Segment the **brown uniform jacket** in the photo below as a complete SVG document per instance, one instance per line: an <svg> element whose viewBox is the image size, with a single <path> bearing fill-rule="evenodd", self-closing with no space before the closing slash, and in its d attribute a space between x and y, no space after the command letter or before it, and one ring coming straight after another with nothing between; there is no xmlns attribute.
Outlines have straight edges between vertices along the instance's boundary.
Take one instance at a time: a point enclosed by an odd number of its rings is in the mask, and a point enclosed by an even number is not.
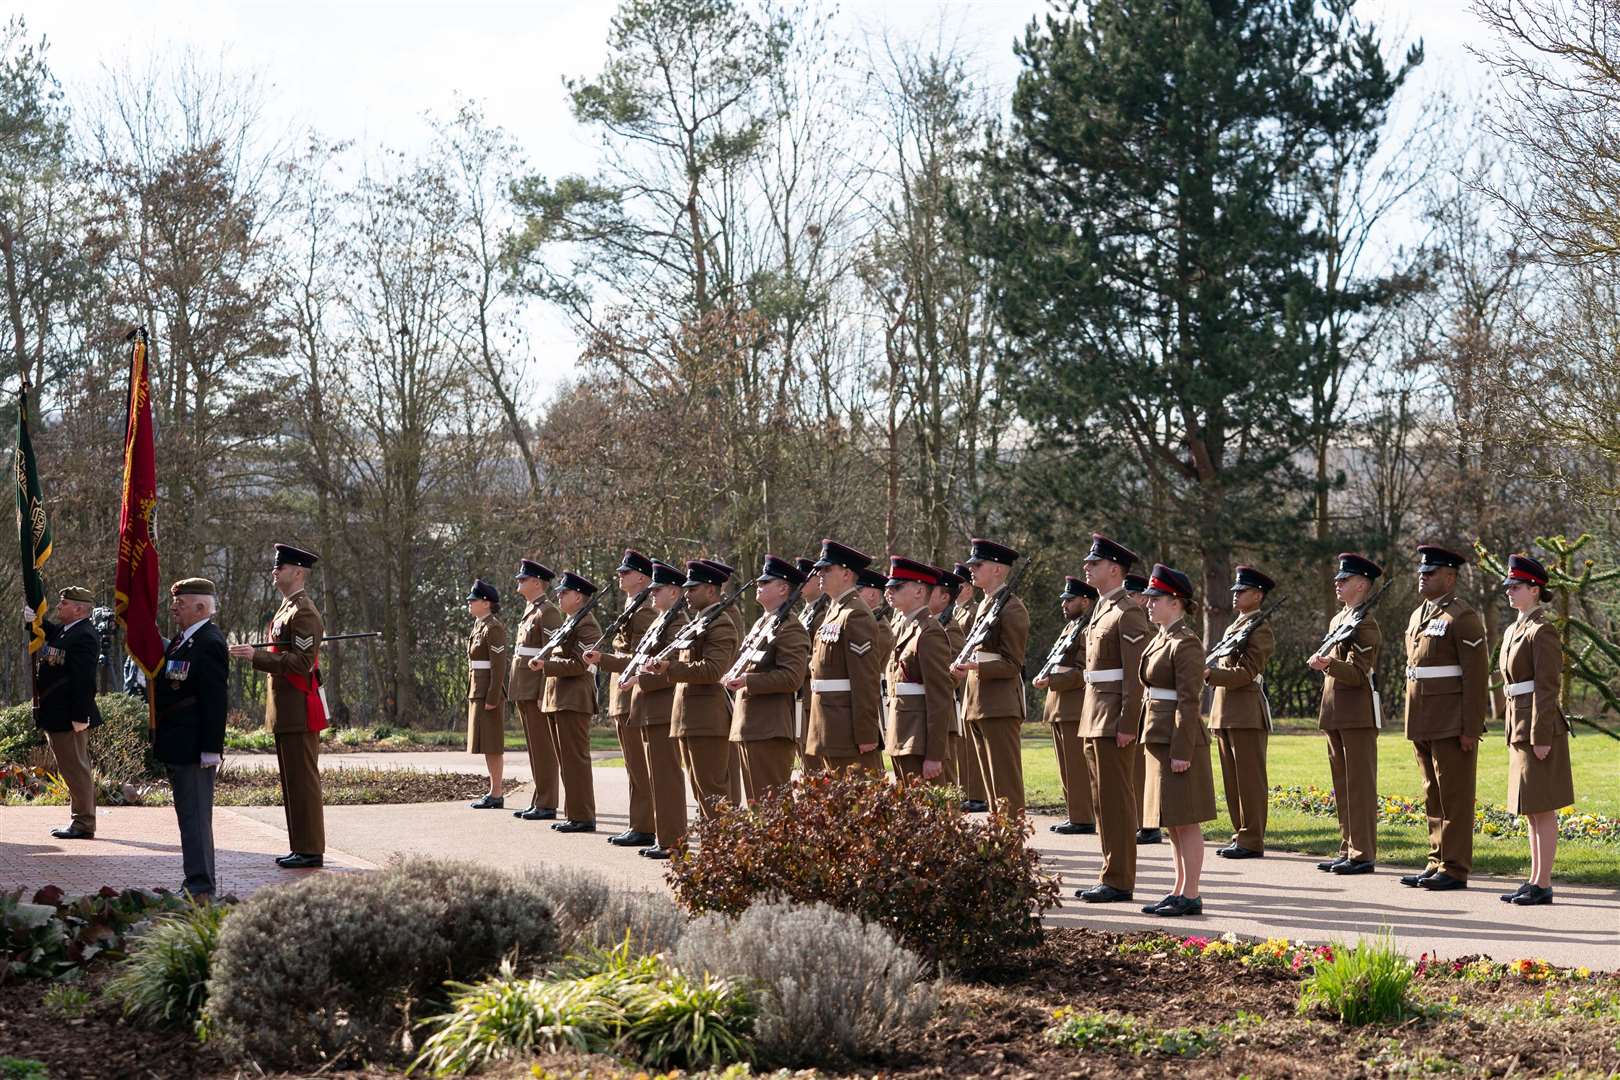
<svg viewBox="0 0 1620 1080"><path fill-rule="evenodd" d="M1381 727L1381 716L1374 703L1374 675L1382 634L1375 619L1369 612L1362 620L1353 636L1328 649L1318 727L1323 730L1336 730ZM1350 617L1351 607L1340 610L1330 622L1330 632Z"/></svg>
<svg viewBox="0 0 1620 1080"><path fill-rule="evenodd" d="M945 630L925 606L913 617L899 616L896 644L887 667L889 697L885 747L892 756L919 755L930 761L945 761L948 754L948 738L955 716L954 685L950 675L951 654ZM913 687L921 687L922 693L910 692Z"/></svg>
<svg viewBox="0 0 1620 1080"><path fill-rule="evenodd" d="M874 619L877 626L878 653L885 671L893 656L897 635L896 627L898 619L897 613L889 608L885 607L873 612Z"/></svg>
<svg viewBox="0 0 1620 1080"><path fill-rule="evenodd" d="M622 623L610 642L604 642L598 647L603 654L598 667L614 676L608 680L608 704L607 715L614 720L622 720L630 715L633 690L620 688L617 674L623 671L639 643L658 614L649 601L643 604L632 617Z"/></svg>
<svg viewBox="0 0 1620 1080"><path fill-rule="evenodd" d="M657 726L670 724L674 697L674 683L666 672L658 675L641 674L632 690L629 725L634 726ZM684 608L657 614L633 652L640 652L649 657L656 654L675 639L688 620ZM622 672L632 658L632 654L614 658Z"/></svg>
<svg viewBox="0 0 1620 1080"><path fill-rule="evenodd" d="M1217 659L1206 680L1215 687L1211 708L1210 729L1269 729L1269 719L1263 697L1263 671L1274 650L1274 634L1268 621L1256 627L1240 651ZM1227 633L1239 632L1246 623L1258 617L1258 611L1237 616Z"/></svg>
<svg viewBox="0 0 1620 1080"><path fill-rule="evenodd" d="M739 642L735 625L723 612L701 635L676 651L666 674L675 684L670 735L675 736L728 736L730 729L731 700L720 681L735 659Z"/></svg>
<svg viewBox="0 0 1620 1080"><path fill-rule="evenodd" d="M860 744L878 744L881 734L880 664L876 621L853 587L844 594L831 600L813 641L810 668L812 684L805 748L806 754L845 758L858 757ZM852 687L849 691L814 692L815 681L848 680Z"/></svg>
<svg viewBox="0 0 1620 1080"><path fill-rule="evenodd" d="M1508 745L1529 746L1534 745L1549 746L1569 732L1569 726L1558 703L1563 657L1559 632L1538 608L1528 616L1521 616L1504 634L1500 656L1500 669L1506 685L1533 683L1532 689L1517 694L1507 693L1505 734Z"/></svg>
<svg viewBox="0 0 1620 1080"><path fill-rule="evenodd" d="M1489 661L1485 630L1480 615L1452 592L1438 601L1426 601L1413 611L1406 633L1408 675L1406 685L1405 733L1408 740L1423 741L1464 736L1478 737L1484 731L1488 700ZM1456 665L1461 668L1462 675L1417 679L1412 676L1412 668Z"/></svg>
<svg viewBox="0 0 1620 1080"><path fill-rule="evenodd" d="M269 673L265 730L277 733L304 733L309 730L305 692L293 687L286 675L309 677L315 667L324 630L322 618L305 591L300 591L284 599L272 620L268 636L277 646L276 651L256 648L252 661L253 669Z"/></svg>
<svg viewBox="0 0 1620 1080"><path fill-rule="evenodd" d="M730 730L730 740L736 742L796 737L797 692L804 683L810 649L810 636L796 617L788 617L768 636L756 641L744 659L743 674L745 685L737 694ZM754 624L760 629L772 619L772 613L767 611Z"/></svg>
<svg viewBox="0 0 1620 1080"><path fill-rule="evenodd" d="M521 620L512 652L507 695L514 702L540 700L544 693L546 678L543 672L530 670L527 662L534 654L519 651L525 649L538 649L564 620L558 608L542 596L539 601L528 603Z"/></svg>
<svg viewBox="0 0 1620 1080"><path fill-rule="evenodd" d="M1171 760L1192 761L1195 750L1209 744L1210 738L1201 715L1204 651L1199 637L1183 619L1159 631L1148 644L1139 661L1139 676L1144 689L1139 736L1144 743L1168 744ZM1155 700L1149 690L1174 691L1176 700Z"/></svg>
<svg viewBox="0 0 1620 1080"><path fill-rule="evenodd" d="M591 612L543 660L543 670L547 680L541 707L544 712L579 712L594 714L597 707L595 669L585 664L582 658L583 652L597 645L602 633L601 628Z"/></svg>
<svg viewBox="0 0 1620 1080"><path fill-rule="evenodd" d="M1082 717L1085 695L1084 675L1086 652L1086 638L1083 625L1085 619L1084 615L1067 621L1054 648L1059 649L1059 659L1048 675L1043 714L1043 719L1049 723L1078 722Z"/></svg>
<svg viewBox="0 0 1620 1080"><path fill-rule="evenodd" d="M1140 660L1154 631L1142 609L1129 599L1122 586L1098 600L1086 634L1086 672L1122 671L1122 679L1087 683L1078 734L1084 737L1101 738L1118 735L1122 720L1128 733L1136 729L1133 720L1141 716L1142 700Z"/></svg>
<svg viewBox="0 0 1620 1080"><path fill-rule="evenodd" d="M1023 719L1025 714L1023 667L1030 631L1030 615L1022 601L1015 596L1009 599L992 629L973 657L979 666L968 671L963 688L963 710L965 718L971 721L998 719ZM987 597L975 608L975 617L988 610L993 601Z"/></svg>
<svg viewBox="0 0 1620 1080"><path fill-rule="evenodd" d="M507 701L505 673L510 649L506 630L503 624L494 614L475 621L468 640L469 682L468 700L483 701L486 706L493 705L498 709Z"/></svg>

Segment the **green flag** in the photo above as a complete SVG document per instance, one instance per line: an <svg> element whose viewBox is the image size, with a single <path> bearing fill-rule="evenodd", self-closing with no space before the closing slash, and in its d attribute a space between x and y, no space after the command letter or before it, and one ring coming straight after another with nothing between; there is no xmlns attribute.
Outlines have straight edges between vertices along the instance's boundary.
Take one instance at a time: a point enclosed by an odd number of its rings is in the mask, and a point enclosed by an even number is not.
<svg viewBox="0 0 1620 1080"><path fill-rule="evenodd" d="M43 624L46 612L45 591L41 569L52 553L52 539L29 429L28 389L25 383L18 395L18 426L16 456L17 514L20 548L22 585L25 603L35 611L29 643L29 654L37 652L44 642Z"/></svg>

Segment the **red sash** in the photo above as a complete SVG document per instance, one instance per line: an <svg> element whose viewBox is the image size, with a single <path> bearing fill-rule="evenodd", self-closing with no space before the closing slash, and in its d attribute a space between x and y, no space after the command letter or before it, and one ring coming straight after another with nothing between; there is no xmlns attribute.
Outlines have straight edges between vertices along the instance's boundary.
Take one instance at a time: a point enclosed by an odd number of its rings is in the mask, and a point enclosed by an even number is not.
<svg viewBox="0 0 1620 1080"><path fill-rule="evenodd" d="M328 713L319 669L317 656L313 661L311 673L307 676L288 673L283 675L290 684L304 695L306 710L306 724L308 732L317 733L328 727ZM272 644L268 647L270 652L280 652L278 644Z"/></svg>

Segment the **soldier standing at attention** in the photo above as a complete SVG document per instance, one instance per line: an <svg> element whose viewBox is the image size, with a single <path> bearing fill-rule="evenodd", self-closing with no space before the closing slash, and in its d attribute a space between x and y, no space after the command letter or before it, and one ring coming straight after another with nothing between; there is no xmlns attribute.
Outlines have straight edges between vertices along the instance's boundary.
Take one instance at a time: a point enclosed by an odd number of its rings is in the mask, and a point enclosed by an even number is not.
<svg viewBox="0 0 1620 1080"><path fill-rule="evenodd" d="M962 733L957 746L956 762L963 794L962 811L966 813L987 812L989 808L988 793L975 746L962 713L962 689L966 674L953 668L952 673L958 689L958 725ZM958 632L952 658L959 654L966 640L978 602L972 582L972 570L965 563L957 562L951 572L962 585L953 598L954 607L951 616Z"/></svg>
<svg viewBox="0 0 1620 1080"><path fill-rule="evenodd" d="M813 640L810 670L811 708L807 724L806 749L822 769L836 771L857 767L876 775L883 770L878 749L881 733L880 671L877 626L870 610L856 591L857 574L871 564L871 556L826 538L815 566L830 604Z"/></svg>
<svg viewBox="0 0 1620 1080"><path fill-rule="evenodd" d="M950 731L955 718L955 685L949 670L953 658L945 632L927 603L929 594L938 583L938 571L930 565L901 557L892 557L886 592L898 614L896 640L886 673L890 690L887 722L886 743L897 777L918 776L929 782L944 782L944 763L950 751Z"/></svg>
<svg viewBox="0 0 1620 1080"><path fill-rule="evenodd" d="M1067 820L1049 827L1052 832L1066 835L1095 833L1090 774L1079 729L1085 697L1085 625L1098 597L1097 591L1077 577L1065 577L1065 587L1059 598L1066 624L1052 650L1033 686L1045 690L1044 719L1051 725L1067 813Z"/></svg>
<svg viewBox="0 0 1620 1080"><path fill-rule="evenodd" d="M550 635L564 621L561 613L546 597L547 586L556 576L550 568L533 560L521 559L515 577L517 590L526 602L512 656L507 695L515 705L523 727L534 788L529 807L513 812L513 816L526 820L550 820L556 818L560 792L556 738L541 708L546 682L545 674L529 665Z"/></svg>
<svg viewBox="0 0 1620 1080"><path fill-rule="evenodd" d="M36 725L43 730L70 794L70 825L51 830L56 839L91 839L96 831L95 783L88 748L89 730L103 722L95 701L100 647L98 637L89 619L95 597L83 587L69 587L58 592L57 621L44 620L45 644L31 660L37 665L38 706L34 717ZM24 621L32 625L35 611L24 605Z"/></svg>
<svg viewBox="0 0 1620 1080"><path fill-rule="evenodd" d="M1009 596L989 634L971 657L952 667L963 679L963 713L989 793L990 808L1012 815L1022 813L1025 803L1021 750L1021 730L1026 708L1022 671L1031 623L1027 609L1019 597ZM974 537L967 564L983 597L975 611L975 626L991 608L1020 553L994 541Z"/></svg>
<svg viewBox="0 0 1620 1080"><path fill-rule="evenodd" d="M794 730L798 691L804 682L809 652L809 636L793 612L777 613L806 578L793 563L768 554L756 583L756 599L763 611L747 635L750 639L748 651L738 656L724 687L736 695L729 740L738 748L746 804L755 805L771 790L790 783L795 749Z"/></svg>
<svg viewBox="0 0 1620 1080"><path fill-rule="evenodd" d="M469 636L467 649L469 673L467 752L484 754L490 779L490 791L470 806L475 809L499 809L504 807L503 786L504 732L508 638L506 628L496 616L499 610L499 591L481 579L475 579L466 599L469 612L475 621Z"/></svg>
<svg viewBox="0 0 1620 1080"><path fill-rule="evenodd" d="M687 831L685 791L686 781L681 764L679 746L669 733L674 690L668 676L637 673L629 666L657 653L674 640L687 621L681 610L682 586L686 576L676 566L653 559L650 596L656 615L631 655L610 657L610 662L621 666L621 684L631 691L631 721L642 737L654 807L656 844L641 849L641 856L667 860L682 842Z"/></svg>
<svg viewBox="0 0 1620 1080"><path fill-rule="evenodd" d="M586 663L608 672L608 715L614 722L629 781L629 824L626 830L609 838L614 846L647 847L655 842L655 820L646 750L631 711L632 690L621 687L617 677L657 614L652 604L644 602L631 617L621 623L612 639L588 650L583 657ZM626 549L616 572L620 591L624 594L626 607L651 583L652 561L638 550Z"/></svg>
<svg viewBox="0 0 1620 1080"><path fill-rule="evenodd" d="M800 625L806 632L812 647L830 601L823 590L820 577L815 569L814 560L797 556L794 566L806 577L801 593L802 607L797 617ZM819 770L819 766L805 750L805 739L810 708L809 671L810 656L807 651L804 679L796 696L795 711L795 739L802 771L806 775Z"/></svg>
<svg viewBox="0 0 1620 1080"><path fill-rule="evenodd" d="M1145 755L1141 742L1137 741L1133 748L1132 770L1136 806L1139 819L1145 800L1144 790L1145 778ZM1137 574L1126 574L1123 584L1127 601L1146 611L1146 598L1144 594L1148 584L1148 578ZM1162 842L1162 831L1157 828L1142 827L1139 820L1136 835L1136 844L1156 844Z"/></svg>
<svg viewBox="0 0 1620 1080"><path fill-rule="evenodd" d="M1368 874L1375 870L1377 835L1377 741L1382 719L1374 675L1381 638L1380 628L1369 610L1356 611L1366 601L1383 569L1358 553L1340 553L1334 587L1341 609L1331 622L1325 639L1334 643L1321 648L1307 661L1309 667L1325 675L1318 723L1328 740L1329 762L1342 842L1335 857L1317 863L1317 870L1345 875Z"/></svg>
<svg viewBox="0 0 1620 1080"><path fill-rule="evenodd" d="M594 833L596 824L589 728L597 706L595 669L582 658L585 651L598 644L602 630L592 614L588 613L544 656L530 659L530 668L541 667L548 679L541 707L557 740L556 746L563 787L565 820L551 825L554 831L569 833ZM595 583L573 572L564 571L556 595L559 609L565 620L577 613L597 590Z"/></svg>
<svg viewBox="0 0 1620 1080"><path fill-rule="evenodd" d="M269 629L270 646L264 649L245 644L230 645L231 657L250 662L255 670L268 673L266 727L274 734L282 795L291 851L275 861L285 869L317 868L323 864L325 842L322 797L318 764L319 732L327 726L318 680L318 655L324 628L321 616L305 590L310 568L319 560L315 554L284 544L276 544L272 583L283 598Z"/></svg>
<svg viewBox="0 0 1620 1080"><path fill-rule="evenodd" d="M880 661L886 666L893 653L896 635L894 624L895 612L886 599L887 578L881 573L868 569L862 571L858 576L860 596L872 613L877 625L877 638Z"/></svg>
<svg viewBox="0 0 1620 1080"><path fill-rule="evenodd" d="M1273 630L1263 622L1246 632L1245 627L1256 619L1265 598L1275 586L1274 580L1252 566L1237 566L1231 595L1237 616L1226 635L1249 634L1241 650L1216 660L1214 668L1204 669L1203 680L1214 687L1209 725L1218 740L1225 798L1235 832L1228 844L1216 850L1216 855L1237 860L1263 856L1269 794L1266 754L1272 716L1264 692L1263 671L1274 649Z"/></svg>
<svg viewBox="0 0 1620 1080"><path fill-rule="evenodd" d="M742 780L741 744L727 740L728 757L727 776L727 799L735 806L745 805ZM741 642L745 633L744 619L736 603L726 608L725 615L732 625L737 642ZM736 568L720 560L709 558L700 560L722 572L725 582L736 576Z"/></svg>
<svg viewBox="0 0 1620 1080"><path fill-rule="evenodd" d="M938 583L929 590L928 606L931 614L945 631L949 658L954 659L960 652L965 642L965 632L955 617L956 611L955 604L961 588L967 583L952 571L934 568ZM959 762L963 756L972 752L971 745L966 743L960 705L960 688L952 676L953 710L947 753L943 766L944 783L960 786L962 782Z"/></svg>
<svg viewBox="0 0 1620 1080"><path fill-rule="evenodd" d="M1430 846L1427 868L1420 874L1401 877L1401 884L1439 892L1465 888L1471 868L1479 740L1484 730L1488 699L1489 660L1483 621L1454 591L1464 557L1436 545L1419 545L1419 591L1424 601L1412 614L1407 629L1406 736L1412 743L1423 777Z"/></svg>
<svg viewBox="0 0 1620 1080"><path fill-rule="evenodd" d="M1134 600L1129 599L1123 583L1127 569L1139 559L1134 552L1097 533L1085 561L1085 579L1100 595L1086 634L1086 693L1079 730L1092 780L1092 800L1102 852L1101 881L1089 889L1075 891L1077 896L1090 903L1127 901L1133 898L1136 868L1135 833L1141 824L1134 760L1140 753L1136 729L1142 713L1141 658L1151 631L1146 615Z"/></svg>

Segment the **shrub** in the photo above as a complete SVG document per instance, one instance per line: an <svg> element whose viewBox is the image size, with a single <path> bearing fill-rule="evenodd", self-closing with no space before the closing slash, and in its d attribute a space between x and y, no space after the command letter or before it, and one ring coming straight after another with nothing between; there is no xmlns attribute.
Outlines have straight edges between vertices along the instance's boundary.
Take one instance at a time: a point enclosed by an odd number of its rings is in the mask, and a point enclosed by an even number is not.
<svg viewBox="0 0 1620 1080"><path fill-rule="evenodd" d="M218 945L221 927L232 908L224 905L200 904L180 913L158 919L146 931L133 939L125 966L108 982L104 993L121 1004L124 1015L152 1026L195 1025L205 1004L211 959Z"/></svg>
<svg viewBox="0 0 1620 1080"><path fill-rule="evenodd" d="M91 732L88 742L92 768L103 786L156 778L163 774L162 768L151 755L148 731L148 711L144 701L121 693L99 694L96 701L104 722ZM30 702L0 709L0 760L26 763L33 759L54 767L48 751L42 750L46 742L43 732L34 726Z"/></svg>
<svg viewBox="0 0 1620 1080"><path fill-rule="evenodd" d="M446 980L470 981L496 970L504 957L515 956L519 963L539 963L554 957L557 939L549 900L534 884L475 865L437 860L408 860L371 874L316 876L298 884L261 892L239 907L223 928L210 979L204 1020L209 1034L227 1052L265 1064L296 1065L347 1057L370 1060L401 1054L418 1001L439 1002Z"/></svg>
<svg viewBox="0 0 1620 1080"><path fill-rule="evenodd" d="M937 1001L934 985L923 981L924 962L899 945L887 930L823 904L760 903L734 919L720 915L704 916L690 924L676 951L676 966L689 973L703 972L740 978L755 989L759 1010L754 1037L761 1060L782 1066L833 1065L890 1051L900 1039L918 1031L934 1013Z"/></svg>
<svg viewBox="0 0 1620 1080"><path fill-rule="evenodd" d="M944 967L973 971L1003 959L1009 950L1039 942L1041 912L1057 903L1057 879L1041 870L1039 855L1024 844L1031 831L1026 818L993 814L981 825L960 814L947 791L914 781L894 786L884 778L849 773L816 775L775 790L753 809L728 807L702 825L702 846L672 861L667 874L677 900L688 912L738 914L765 896L809 903L823 902L889 928L908 947Z"/></svg>
<svg viewBox="0 0 1620 1080"><path fill-rule="evenodd" d="M105 886L96 894L69 898L57 886L47 886L35 892L30 902L23 902L21 889L0 894L0 981L37 978L71 981L80 978L84 968L99 958L122 959L126 934L132 926L161 912L183 910L186 904L172 894L130 889L121 892Z"/></svg>
<svg viewBox="0 0 1620 1080"><path fill-rule="evenodd" d="M526 878L550 897L559 933L561 952L570 953L613 947L629 939L638 953L671 953L686 926L686 917L664 892L625 891L594 872L579 869L549 868L528 871Z"/></svg>
<svg viewBox="0 0 1620 1080"><path fill-rule="evenodd" d="M49 1080L48 1070L43 1063L33 1059L26 1059L0 1055L0 1080Z"/></svg>
<svg viewBox="0 0 1620 1080"><path fill-rule="evenodd" d="M63 983L56 983L49 988L42 999L42 1004L47 1011L62 1019L76 1019L85 1015L89 1010L92 1000L89 991L77 986Z"/></svg>
<svg viewBox="0 0 1620 1080"><path fill-rule="evenodd" d="M1387 930L1376 939L1364 940L1351 947L1340 946L1333 949L1330 956L1316 960L1312 973L1302 983L1298 1009L1302 1013L1319 1010L1353 1026L1401 1019L1415 1011L1408 995L1408 988L1414 976L1414 964L1396 949L1391 935Z"/></svg>
<svg viewBox="0 0 1620 1080"><path fill-rule="evenodd" d="M1082 1013L1065 1006L1053 1011L1053 1026L1046 1030L1046 1038L1055 1045L1089 1052L1110 1051L1138 1056L1195 1057L1218 1048L1225 1036L1238 1029L1261 1023L1261 1017L1241 1011L1235 1021L1211 1027L1157 1028L1136 1018L1105 1013Z"/></svg>

